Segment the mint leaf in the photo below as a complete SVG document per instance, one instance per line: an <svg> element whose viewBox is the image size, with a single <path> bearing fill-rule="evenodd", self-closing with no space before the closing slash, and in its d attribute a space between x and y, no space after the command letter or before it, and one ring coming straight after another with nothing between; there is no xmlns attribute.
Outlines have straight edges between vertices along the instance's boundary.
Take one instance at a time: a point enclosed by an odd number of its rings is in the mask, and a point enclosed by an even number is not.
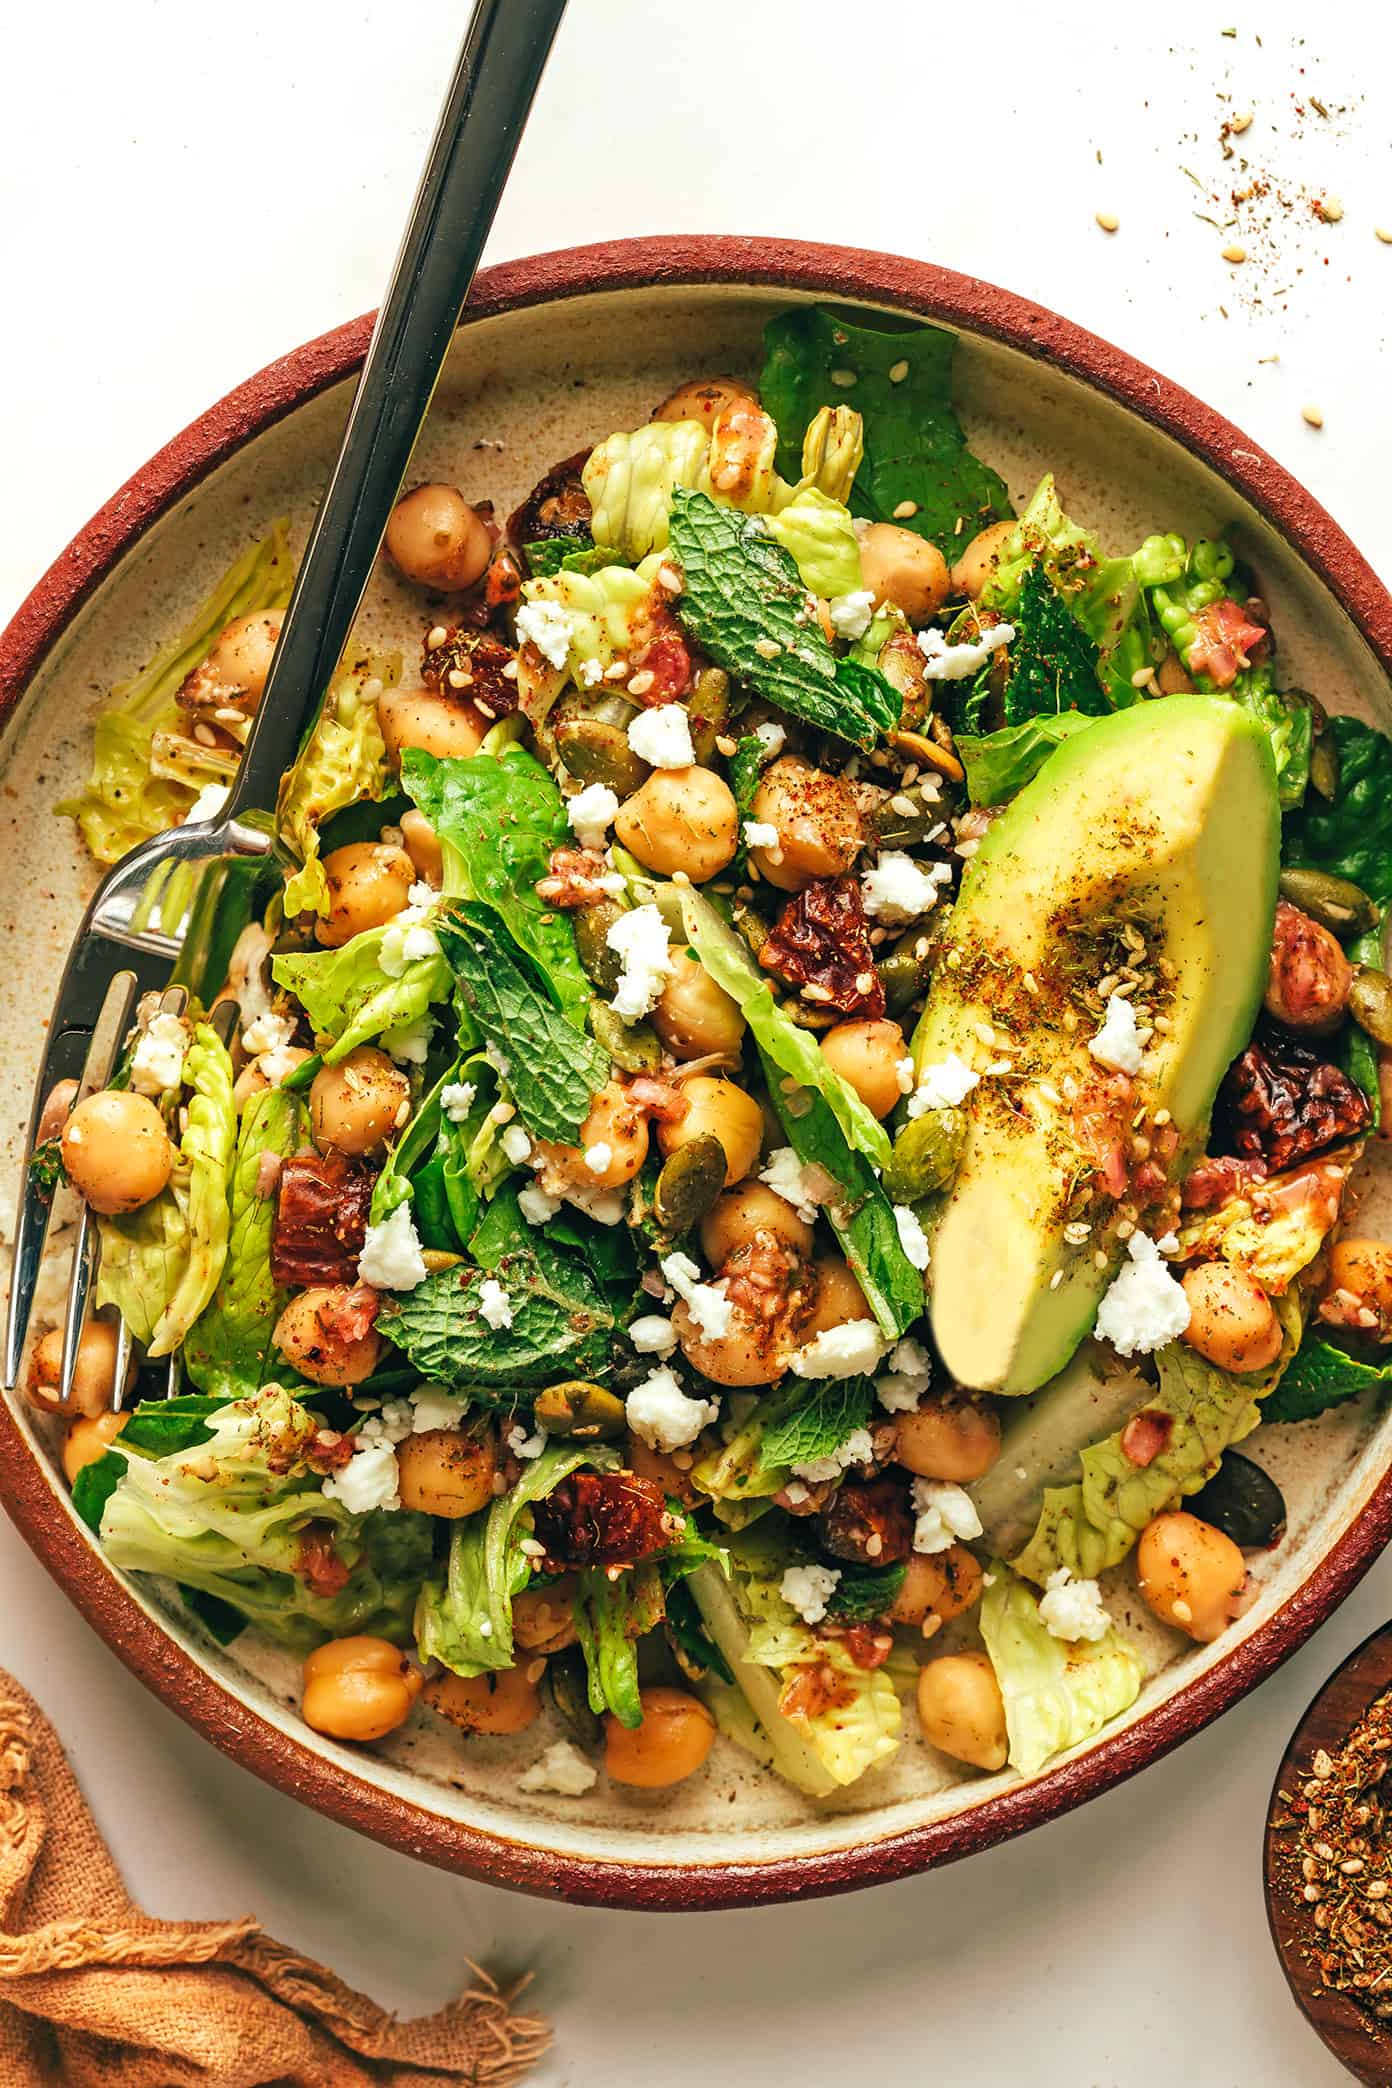
<svg viewBox="0 0 1392 2088"><path fill-rule="evenodd" d="M972 805L991 806L1006 802L1028 783L1062 742L1093 721L1079 711L1071 710L1055 716L1035 717L982 736L957 733L953 744L965 768L968 794Z"/></svg>
<svg viewBox="0 0 1392 2088"><path fill-rule="evenodd" d="M572 1145L589 1111L591 1099L610 1076L610 1056L555 1009L498 936L496 919L486 906L466 902L437 924L437 936L456 979L460 1000L490 1046L526 1127L536 1137Z"/></svg>
<svg viewBox="0 0 1392 2088"><path fill-rule="evenodd" d="M223 1408L236 1394L185 1394L171 1400L141 1401L127 1419L120 1436L121 1448L137 1450L156 1458L178 1453L210 1440L214 1432L208 1424L209 1417Z"/></svg>
<svg viewBox="0 0 1392 2088"><path fill-rule="evenodd" d="M803 306L779 316L765 328L765 362L759 385L760 398L779 428L778 471L795 483L801 476L801 444L806 427L824 405L859 410L864 422L864 455L852 487L851 504L854 513L899 524L937 543L950 562L978 529L1012 511L1003 480L970 452L952 406L952 370L957 336L938 327L873 328L825 308ZM911 501L914 511L906 517L896 511Z"/></svg>
<svg viewBox="0 0 1392 2088"><path fill-rule="evenodd" d="M736 804L739 838L733 866L734 875L742 878L747 858L747 846L743 833L744 823L753 816L753 803L763 771L774 757L772 747L755 733L739 738L728 766L728 780Z"/></svg>
<svg viewBox="0 0 1392 2088"><path fill-rule="evenodd" d="M1098 647L1073 615L1039 562L1026 569L1010 619L1017 633L1010 647L1004 704L1006 724L1070 712L1104 716L1112 708L1098 679Z"/></svg>
<svg viewBox="0 0 1392 2088"><path fill-rule="evenodd" d="M569 1377L595 1377L607 1371L614 1326L613 1314L586 1267L538 1238L500 1255L490 1268L450 1267L382 1306L380 1327L423 1376L437 1383L488 1390L531 1389ZM493 1276L508 1294L513 1324L494 1329L483 1317L479 1302L480 1287Z"/></svg>
<svg viewBox="0 0 1392 2088"><path fill-rule="evenodd" d="M126 1459L115 1450L107 1450L100 1459L80 1470L71 1490L74 1509L92 1531L99 1534L106 1505L118 1486L126 1468Z"/></svg>
<svg viewBox="0 0 1392 2088"><path fill-rule="evenodd" d="M683 574L683 591L675 605L679 621L711 659L772 704L816 727L867 748L898 723L903 700L878 671L835 656L809 606L809 596L794 561L755 518L719 505L704 494L679 487L672 493L669 547Z"/></svg>
<svg viewBox="0 0 1392 2088"><path fill-rule="evenodd" d="M875 1410L875 1392L872 1380L862 1377L797 1383L797 1403L789 1405L787 1411L770 1421L763 1434L761 1457L765 1468L789 1467L833 1455L857 1429L865 1427Z"/></svg>
<svg viewBox="0 0 1392 2088"><path fill-rule="evenodd" d="M179 1585L179 1592L184 1605L218 1644L224 1646L232 1643L247 1627L247 1618L231 1604L217 1596L191 1586Z"/></svg>
<svg viewBox="0 0 1392 2088"><path fill-rule="evenodd" d="M879 1569L862 1568L852 1565L840 1565L841 1579L826 1603L828 1615L844 1622L868 1622L886 1616L900 1592L907 1573L907 1565L900 1563Z"/></svg>
<svg viewBox="0 0 1392 2088"><path fill-rule="evenodd" d="M1374 1386L1392 1385L1392 1362L1368 1362L1318 1336L1305 1339L1274 1392L1260 1404L1263 1422L1294 1422L1310 1419Z"/></svg>
<svg viewBox="0 0 1392 2088"><path fill-rule="evenodd" d="M1340 787L1333 804L1312 796L1302 810L1288 813L1283 828L1283 860L1290 865L1311 865L1356 883L1384 908L1392 904L1392 743L1383 733L1357 719L1342 715L1333 717L1325 729L1333 734L1340 761Z"/></svg>
<svg viewBox="0 0 1392 2088"><path fill-rule="evenodd" d="M550 998L580 1026L594 989L578 959L574 930L566 913L548 907L537 897L536 884L549 873L551 850L570 838L561 796L547 771L525 750L513 747L498 758L486 755L439 759L419 749L406 750L402 760L402 784L434 829L446 854L446 896L460 896L489 906L519 950L531 960Z"/></svg>

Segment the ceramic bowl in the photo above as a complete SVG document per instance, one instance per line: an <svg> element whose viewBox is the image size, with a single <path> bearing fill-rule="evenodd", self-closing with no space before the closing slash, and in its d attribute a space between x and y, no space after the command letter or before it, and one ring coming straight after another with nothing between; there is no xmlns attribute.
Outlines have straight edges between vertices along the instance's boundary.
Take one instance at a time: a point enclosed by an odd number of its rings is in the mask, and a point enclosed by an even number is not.
<svg viewBox="0 0 1392 2088"><path fill-rule="evenodd" d="M1009 1774L964 1778L910 1732L894 1760L824 1806L805 1801L722 1740L704 1773L670 1792L638 1795L601 1783L583 1800L522 1794L516 1778L550 1736L541 1726L511 1740L472 1740L425 1718L373 1753L350 1750L307 1730L297 1714L296 1666L247 1634L224 1651L200 1635L169 1592L113 1573L73 1513L49 1443L22 1402L0 1410L0 1470L9 1513L76 1605L140 1679L236 1760L333 1817L436 1864L524 1890L598 1904L686 1909L781 1899L866 1885L951 1860L1062 1813L1173 1748L1267 1675L1347 1593L1392 1532L1392 1430L1363 1405L1256 1439L1291 1508L1287 1541L1256 1568L1257 1601L1216 1646L1196 1649L1151 1625L1124 1567L1116 1576L1117 1612L1142 1640L1153 1672L1134 1709L1097 1741L1027 1782ZM1101 341L1022 299L934 267L870 253L742 239L677 239L595 247L509 264L479 277L418 451L414 475L446 478L507 510L556 458L646 418L654 401L693 374L758 371L762 323L792 300L814 297L926 317L958 329L957 399L973 445L1002 471L1019 502L1046 466L1056 471L1069 511L1123 544L1158 526L1204 535L1235 528L1275 610L1284 673L1335 709L1369 709L1392 662L1392 602L1332 520L1267 455L1199 402ZM112 683L140 666L248 541L288 512L299 543L328 470L370 326L363 318L287 356L228 397L165 448L80 532L0 638L0 843L10 895L11 978L25 981L0 1015L0 1123L21 1124L57 972L92 874L53 805L87 770L91 717ZM422 604L383 576L363 612L377 640L415 648ZM14 1131L0 1162L12 1181Z"/></svg>

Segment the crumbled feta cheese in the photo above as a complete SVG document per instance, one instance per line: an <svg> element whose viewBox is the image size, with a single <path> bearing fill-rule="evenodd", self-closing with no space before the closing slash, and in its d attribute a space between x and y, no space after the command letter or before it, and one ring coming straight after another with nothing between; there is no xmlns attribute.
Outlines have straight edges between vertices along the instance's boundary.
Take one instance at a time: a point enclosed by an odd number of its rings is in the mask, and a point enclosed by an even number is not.
<svg viewBox="0 0 1392 2088"><path fill-rule="evenodd" d="M902 923L919 917L936 903L940 882L901 850L887 850L880 855L876 864L861 877L861 888L865 911L871 917Z"/></svg>
<svg viewBox="0 0 1392 2088"><path fill-rule="evenodd" d="M624 1020L632 1023L648 1013L660 997L664 982L674 969L668 928L655 904L646 904L626 911L610 925L605 944L621 957L623 968L610 1007Z"/></svg>
<svg viewBox="0 0 1392 2088"><path fill-rule="evenodd" d="M791 1469L799 1480L817 1483L837 1478L845 1470L853 1466L872 1462L874 1455L874 1444L868 1429L862 1427L854 1431L833 1451L819 1458L795 1463Z"/></svg>
<svg viewBox="0 0 1392 2088"><path fill-rule="evenodd" d="M628 1328L628 1338L635 1351L641 1354L654 1354L665 1357L671 1355L677 1344L677 1336L671 1320L661 1314L645 1314L634 1320Z"/></svg>
<svg viewBox="0 0 1392 2088"><path fill-rule="evenodd" d="M912 1094L915 1084L913 1058L908 1054L896 1061L895 1070L897 1083L901 1094L906 1096Z"/></svg>
<svg viewBox="0 0 1392 2088"><path fill-rule="evenodd" d="M916 1270L927 1270L930 1258L929 1244L921 1222L912 1208L904 1205L894 1205L893 1212L897 1233L906 1258Z"/></svg>
<svg viewBox="0 0 1392 2088"><path fill-rule="evenodd" d="M1127 1242L1128 1260L1103 1296L1098 1312L1095 1331L1098 1338L1110 1342L1121 1356L1150 1353L1181 1335L1189 1324L1190 1304L1182 1286L1167 1270L1156 1242L1142 1233L1134 1233Z"/></svg>
<svg viewBox="0 0 1392 2088"><path fill-rule="evenodd" d="M771 758L776 758L786 744L786 729L777 721L766 721L755 726L753 736L759 739Z"/></svg>
<svg viewBox="0 0 1392 2088"><path fill-rule="evenodd" d="M803 1565L785 1569L780 1585L780 1595L810 1626L819 1622L826 1616L828 1602L841 1580L841 1571L819 1564Z"/></svg>
<svg viewBox="0 0 1392 2088"><path fill-rule="evenodd" d="M547 1438L541 1430L529 1435L522 1424L514 1424L508 1431L505 1439L508 1448L521 1460L528 1461L539 1457L546 1446Z"/></svg>
<svg viewBox="0 0 1392 2088"><path fill-rule="evenodd" d="M282 1051L293 1042L296 1025L291 1017L268 1009L246 1023L241 1032L242 1047L249 1057L254 1058Z"/></svg>
<svg viewBox="0 0 1392 2088"><path fill-rule="evenodd" d="M411 962L440 955L440 945L428 921L437 897L432 887L423 882L410 886L407 905L396 914L386 926L378 953L379 968L390 978L399 978Z"/></svg>
<svg viewBox="0 0 1392 2088"><path fill-rule="evenodd" d="M496 1330L508 1329L514 1323L511 1302L503 1285L494 1278L488 1276L479 1287L478 1300L480 1314L488 1326Z"/></svg>
<svg viewBox="0 0 1392 2088"><path fill-rule="evenodd" d="M840 1188L824 1170L815 1164L804 1166L793 1147L781 1147L770 1152L758 1178L777 1195L792 1206L805 1224L815 1222L820 1204L836 1200Z"/></svg>
<svg viewBox="0 0 1392 2088"><path fill-rule="evenodd" d="M895 1347L888 1358L890 1370L876 1381L876 1391L880 1404L889 1412L914 1411L927 1389L932 1375L929 1353L911 1337L905 1337Z"/></svg>
<svg viewBox="0 0 1392 2088"><path fill-rule="evenodd" d="M394 1510L400 1508L399 1477L396 1453L390 1441L377 1440L354 1452L347 1464L325 1476L321 1490L326 1498L340 1500L352 1514L363 1514L375 1509Z"/></svg>
<svg viewBox="0 0 1392 2088"><path fill-rule="evenodd" d="M734 1309L726 1294L724 1284L712 1285L700 1281L699 1266L687 1255L678 1251L662 1259L660 1265L664 1278L684 1301L701 1333L708 1339L720 1340L728 1333Z"/></svg>
<svg viewBox="0 0 1392 2088"><path fill-rule="evenodd" d="M379 1042L397 1064L424 1064L428 1056L431 1036L435 1025L435 1017L432 1011L427 1010L418 1017L382 1032Z"/></svg>
<svg viewBox="0 0 1392 2088"><path fill-rule="evenodd" d="M1168 1257L1174 1257L1180 1253L1181 1243L1177 1233L1173 1229L1161 1237L1156 1243L1159 1252Z"/></svg>
<svg viewBox="0 0 1392 2088"><path fill-rule="evenodd" d="M780 833L778 827L771 822L748 819L742 823L742 836L746 847L771 850L780 847Z"/></svg>
<svg viewBox="0 0 1392 2088"><path fill-rule="evenodd" d="M932 1110L958 1106L979 1083L981 1077L955 1053L949 1053L945 1059L924 1067L917 1086L908 1101L907 1113L910 1118L917 1118Z"/></svg>
<svg viewBox="0 0 1392 2088"><path fill-rule="evenodd" d="M572 636L572 622L570 612L561 604L550 599L528 600L519 607L516 616L516 628L519 641L531 643L551 667L559 670L565 668Z"/></svg>
<svg viewBox="0 0 1392 2088"><path fill-rule="evenodd" d="M593 1188L570 1185L564 1189L564 1200L600 1224L610 1228L624 1222L627 1212L624 1189L603 1190L597 1186Z"/></svg>
<svg viewBox="0 0 1392 2088"><path fill-rule="evenodd" d="M133 1052L130 1073L131 1086L139 1093L153 1098L180 1086L189 1042L188 1027L181 1018L169 1013L157 1013L139 1037Z"/></svg>
<svg viewBox="0 0 1392 2088"><path fill-rule="evenodd" d="M552 1792L575 1797L587 1794L597 1782L599 1772L569 1741L562 1739L555 1742L526 1770L517 1777L517 1789L529 1793Z"/></svg>
<svg viewBox="0 0 1392 2088"><path fill-rule="evenodd" d="M469 1403L465 1398L432 1384L421 1384L412 1394L410 1399L412 1432L419 1433L451 1429L461 1425Z"/></svg>
<svg viewBox="0 0 1392 2088"><path fill-rule="evenodd" d="M230 786L216 783L208 783L201 788L183 819L184 824L199 823L216 819L222 812L230 796Z"/></svg>
<svg viewBox="0 0 1392 2088"><path fill-rule="evenodd" d="M529 1160L532 1148L531 1138L524 1126L514 1121L505 1125L500 1138L500 1146L505 1158L513 1165L523 1165Z"/></svg>
<svg viewBox="0 0 1392 2088"><path fill-rule="evenodd" d="M476 1083L466 1081L446 1084L441 1090L440 1099L442 1112L450 1123L459 1124L465 1122L475 1103L477 1092Z"/></svg>
<svg viewBox="0 0 1392 2088"><path fill-rule="evenodd" d="M929 1555L948 1550L955 1542L972 1540L980 1536L983 1528L975 1506L962 1487L946 1482L915 1478L912 1484L912 1498L916 1519L913 1543L914 1551Z"/></svg>
<svg viewBox="0 0 1392 2088"><path fill-rule="evenodd" d="M884 1356L887 1347L874 1320L865 1319L852 1321L822 1331L792 1355L790 1365L794 1373L804 1378L840 1378L866 1374L873 1371Z"/></svg>
<svg viewBox="0 0 1392 2088"><path fill-rule="evenodd" d="M410 1202L401 1202L381 1223L368 1225L358 1263L358 1280L375 1288L399 1291L413 1289L426 1279L427 1272L420 1240L415 1228Z"/></svg>
<svg viewBox="0 0 1392 2088"><path fill-rule="evenodd" d="M602 663L597 657L579 661L575 669L575 678L580 686L587 689L595 687L603 678L604 670Z"/></svg>
<svg viewBox="0 0 1392 2088"><path fill-rule="evenodd" d="M647 1446L665 1453L683 1448L695 1441L703 1429L718 1418L719 1408L717 1403L687 1396L671 1368L661 1365L629 1393L624 1406L628 1426Z"/></svg>
<svg viewBox="0 0 1392 2088"><path fill-rule="evenodd" d="M864 589L829 598L828 609L833 630L838 637L851 641L857 640L865 634L872 619L874 598L872 590Z"/></svg>
<svg viewBox="0 0 1392 2088"><path fill-rule="evenodd" d="M1068 1566L1062 1566L1048 1576L1044 1593L1038 1601L1039 1616L1050 1635L1070 1643L1101 1640L1111 1627L1111 1619L1103 1603L1099 1586L1095 1579L1073 1580Z"/></svg>
<svg viewBox="0 0 1392 2088"><path fill-rule="evenodd" d="M484 1045L484 1056L502 1081L506 1082L510 1078L511 1068L510 1062L491 1039Z"/></svg>
<svg viewBox="0 0 1392 2088"><path fill-rule="evenodd" d="M1144 1045L1130 998L1113 993L1108 999L1102 1026L1086 1046L1092 1058L1106 1067L1130 1075L1139 1073L1144 1053Z"/></svg>
<svg viewBox="0 0 1392 2088"><path fill-rule="evenodd" d="M537 1183L531 1183L518 1192L518 1207L525 1221L532 1226L545 1225L560 1209L561 1199L548 1194Z"/></svg>
<svg viewBox="0 0 1392 2088"><path fill-rule="evenodd" d="M930 628L919 631L917 643L925 661L924 678L929 681L956 681L975 674L988 660L993 652L1011 643L1016 635L1015 627L1003 621L982 630L977 642L949 645L939 630Z"/></svg>
<svg viewBox="0 0 1392 2088"><path fill-rule="evenodd" d="M586 1148L584 1152L584 1159L587 1169L597 1176L602 1175L608 1171L613 1161L613 1149L609 1142L600 1140Z"/></svg>
<svg viewBox="0 0 1392 2088"><path fill-rule="evenodd" d="M600 783L592 783L568 800L566 806L567 821L582 847L597 850L604 849L607 834L619 807L619 799L612 789Z"/></svg>
<svg viewBox="0 0 1392 2088"><path fill-rule="evenodd" d="M394 1446L413 1433L413 1418L411 1405L406 1400L384 1400L376 1411L367 1414L354 1431L359 1447L375 1441L385 1441Z"/></svg>
<svg viewBox="0 0 1392 2088"><path fill-rule="evenodd" d="M641 712L630 723L627 730L628 742L633 752L642 760L659 769L691 767L695 759L690 730L689 715L685 707L677 703L668 703Z"/></svg>

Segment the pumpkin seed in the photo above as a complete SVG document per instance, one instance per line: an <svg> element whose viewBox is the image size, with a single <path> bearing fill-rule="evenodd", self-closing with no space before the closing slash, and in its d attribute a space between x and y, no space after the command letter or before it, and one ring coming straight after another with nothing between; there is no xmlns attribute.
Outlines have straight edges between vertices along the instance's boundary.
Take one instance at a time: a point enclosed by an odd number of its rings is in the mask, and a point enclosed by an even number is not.
<svg viewBox="0 0 1392 2088"><path fill-rule="evenodd" d="M534 1416L537 1426L547 1433L586 1439L600 1439L614 1436L622 1432L626 1424L624 1401L591 1381L575 1380L562 1382L540 1391L534 1403Z"/></svg>
<svg viewBox="0 0 1392 2088"><path fill-rule="evenodd" d="M428 1274L434 1275L452 1267L462 1266L464 1256L450 1251L425 1248L421 1254Z"/></svg>
<svg viewBox="0 0 1392 2088"><path fill-rule="evenodd" d="M657 1072L661 1061L661 1048L655 1032L647 1023L627 1024L606 1002L595 1000L590 1003L588 1017L590 1030L595 1039L624 1071L632 1073Z"/></svg>
<svg viewBox="0 0 1392 2088"><path fill-rule="evenodd" d="M1278 886L1282 896L1334 934L1345 938L1363 933L1377 925L1378 911L1372 899L1356 884L1315 868L1299 866L1283 869Z"/></svg>
<svg viewBox="0 0 1392 2088"><path fill-rule="evenodd" d="M566 1727L584 1745L597 1746L603 1738L602 1722L589 1705L587 1665L579 1646L567 1648L549 1658L547 1665L547 1685L555 1709Z"/></svg>
<svg viewBox="0 0 1392 2088"><path fill-rule="evenodd" d="M555 744L568 772L583 784L605 784L622 798L636 791L647 777L648 767L632 750L623 725L591 715L565 719L554 727Z"/></svg>
<svg viewBox="0 0 1392 2088"><path fill-rule="evenodd" d="M1341 761L1337 742L1332 734L1326 731L1318 734L1313 741L1310 759L1310 782L1315 791L1327 801L1333 802L1339 795L1341 776Z"/></svg>
<svg viewBox="0 0 1392 2088"><path fill-rule="evenodd" d="M883 1186L893 1202L911 1205L947 1185L955 1174L966 1138L967 1120L961 1108L949 1107L930 1111L909 1121L897 1135L883 1178Z"/></svg>
<svg viewBox="0 0 1392 2088"><path fill-rule="evenodd" d="M605 899L577 910L573 920L578 955L587 974L602 991L612 994L616 990L623 968L623 958L607 944L608 931L622 916L624 909L614 901Z"/></svg>
<svg viewBox="0 0 1392 2088"><path fill-rule="evenodd" d="M718 667L705 667L697 676L687 702L693 748L698 763L709 763L714 755L716 735L725 731L731 709L729 675Z"/></svg>
<svg viewBox="0 0 1392 2088"><path fill-rule="evenodd" d="M943 812L936 789L926 792L921 785L892 793L871 814L870 823L880 844L885 847L904 848L923 844L934 830L944 824Z"/></svg>
<svg viewBox="0 0 1392 2088"><path fill-rule="evenodd" d="M1348 1011L1363 1030L1380 1045L1392 1048L1392 980L1381 970L1361 966L1356 968L1348 996Z"/></svg>
<svg viewBox="0 0 1392 2088"><path fill-rule="evenodd" d="M665 1161L657 1177L653 1197L654 1213L663 1232L674 1238L691 1230L711 1207L724 1187L728 1161L720 1139L707 1133L678 1148Z"/></svg>
<svg viewBox="0 0 1392 2088"><path fill-rule="evenodd" d="M934 955L932 936L920 926L912 929L879 961L876 968L886 999L887 1011L892 1015L902 1014L927 989Z"/></svg>
<svg viewBox="0 0 1392 2088"><path fill-rule="evenodd" d="M1264 1548L1277 1544L1284 1534L1287 1520L1286 1504L1279 1488L1262 1468L1238 1452L1227 1451L1216 1475L1184 1504L1193 1515L1217 1528L1243 1549Z"/></svg>

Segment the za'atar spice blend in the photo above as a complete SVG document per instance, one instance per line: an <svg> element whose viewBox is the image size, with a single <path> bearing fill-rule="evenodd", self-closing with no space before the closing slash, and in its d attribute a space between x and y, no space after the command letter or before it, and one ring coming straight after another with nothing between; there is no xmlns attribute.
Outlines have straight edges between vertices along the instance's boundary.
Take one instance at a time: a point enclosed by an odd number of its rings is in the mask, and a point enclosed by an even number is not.
<svg viewBox="0 0 1392 2088"><path fill-rule="evenodd" d="M1303 1954L1325 1986L1344 1993L1379 2019L1392 2018L1392 1845L1386 1837L1383 1785L1392 1751L1392 1693L1377 1696L1336 1754L1317 1749L1304 1781L1293 1775L1287 1788L1279 1789L1271 1827L1279 1834L1276 1889L1307 1915L1311 1939Z"/></svg>

